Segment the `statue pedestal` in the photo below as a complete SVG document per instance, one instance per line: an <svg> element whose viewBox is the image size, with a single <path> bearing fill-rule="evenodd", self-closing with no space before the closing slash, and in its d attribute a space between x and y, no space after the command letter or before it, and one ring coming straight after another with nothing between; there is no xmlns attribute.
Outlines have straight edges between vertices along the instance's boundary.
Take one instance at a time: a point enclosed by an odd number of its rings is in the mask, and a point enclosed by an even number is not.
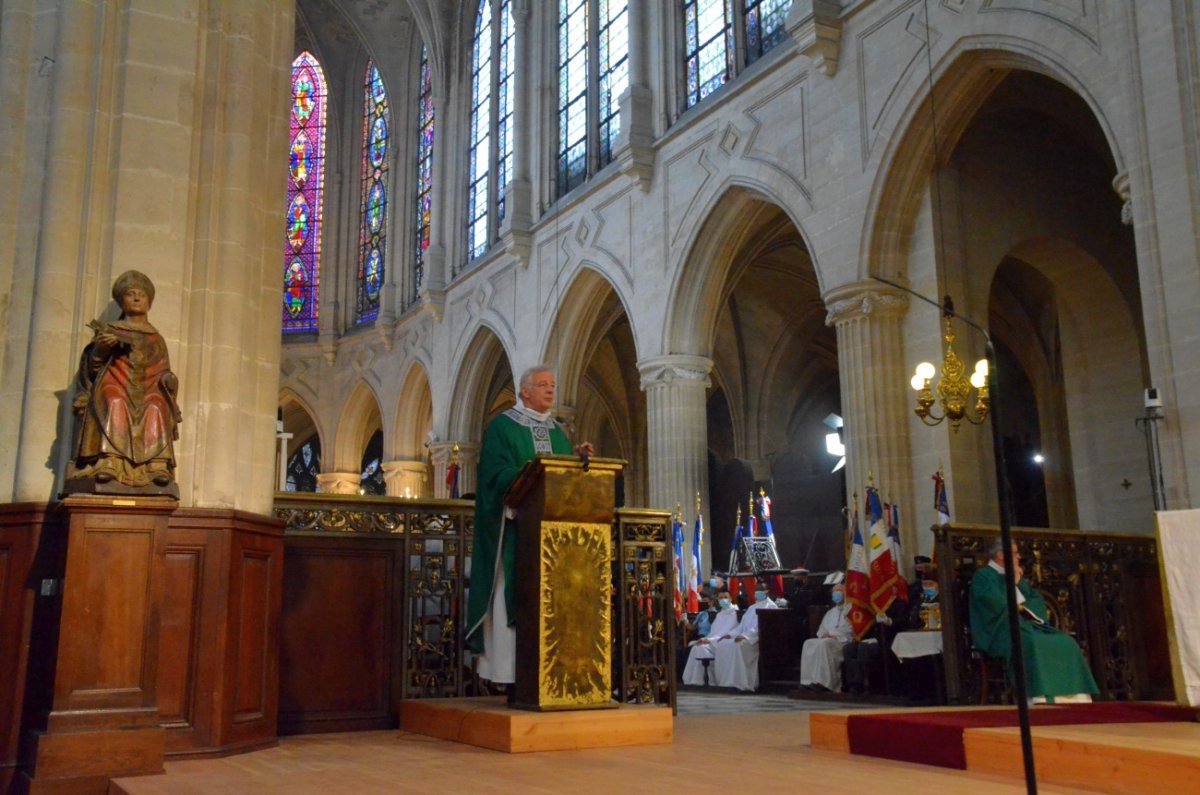
<svg viewBox="0 0 1200 795"><path fill-rule="evenodd" d="M47 628L54 637L47 641L47 674L25 743L18 789L34 793L105 793L111 777L157 773L163 770L165 736L160 723L156 695L160 627L159 608L163 597L167 522L177 503L170 498L73 495L62 502L67 532L64 574L58 585L43 583L43 592L59 590L61 601L58 623Z"/></svg>

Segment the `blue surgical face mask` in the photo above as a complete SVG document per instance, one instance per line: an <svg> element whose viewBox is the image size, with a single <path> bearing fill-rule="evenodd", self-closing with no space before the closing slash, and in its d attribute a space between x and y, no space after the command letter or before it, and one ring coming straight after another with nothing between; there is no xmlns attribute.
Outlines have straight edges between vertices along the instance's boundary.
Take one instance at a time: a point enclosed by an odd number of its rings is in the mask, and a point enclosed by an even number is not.
<svg viewBox="0 0 1200 795"><path fill-rule="evenodd" d="M770 594L766 591L756 591L755 598L757 602L762 602L767 600Z"/></svg>
<svg viewBox="0 0 1200 795"><path fill-rule="evenodd" d="M731 603L730 599L726 598L722 598L717 601L721 609L725 609L729 607Z"/></svg>
<svg viewBox="0 0 1200 795"><path fill-rule="evenodd" d="M831 596L832 600L835 605L843 602L844 598L843 592L838 591L834 591Z"/></svg>
<svg viewBox="0 0 1200 795"><path fill-rule="evenodd" d="M937 596L938 592L938 588L926 588L922 591L924 598L928 601L933 601Z"/></svg>
<svg viewBox="0 0 1200 795"><path fill-rule="evenodd" d="M718 587L718 583L716 578L714 577L709 580L709 585L714 588Z"/></svg>

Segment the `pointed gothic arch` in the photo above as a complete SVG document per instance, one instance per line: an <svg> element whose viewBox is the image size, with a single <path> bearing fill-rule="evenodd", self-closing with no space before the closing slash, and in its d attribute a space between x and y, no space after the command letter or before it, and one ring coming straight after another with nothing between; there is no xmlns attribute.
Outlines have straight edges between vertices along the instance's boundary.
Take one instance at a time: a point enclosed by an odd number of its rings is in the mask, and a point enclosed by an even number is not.
<svg viewBox="0 0 1200 795"><path fill-rule="evenodd" d="M385 448L385 453L389 459L419 460L425 457L425 446L432 428L433 409L431 388L425 367L419 362L413 362L402 379L396 402L395 426L390 447Z"/></svg>
<svg viewBox="0 0 1200 795"><path fill-rule="evenodd" d="M363 453L373 433L382 427L380 405L374 390L364 381L357 384L345 402L338 423L328 469L341 472L359 472ZM388 442L385 438L385 449Z"/></svg>
<svg viewBox="0 0 1200 795"><path fill-rule="evenodd" d="M451 440L481 442L483 431L488 421L503 408L502 404L512 405L515 399L515 378L510 358L498 335L487 324L481 324L470 339L460 359L459 368L453 379L452 399L447 431Z"/></svg>

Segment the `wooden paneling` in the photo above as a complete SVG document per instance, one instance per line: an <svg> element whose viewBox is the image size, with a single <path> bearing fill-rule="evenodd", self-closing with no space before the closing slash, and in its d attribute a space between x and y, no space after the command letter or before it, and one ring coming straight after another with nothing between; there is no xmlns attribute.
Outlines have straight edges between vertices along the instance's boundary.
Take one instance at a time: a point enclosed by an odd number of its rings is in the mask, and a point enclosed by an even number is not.
<svg viewBox="0 0 1200 795"><path fill-rule="evenodd" d="M371 537L344 535L340 536L289 536L286 542L282 639L281 644L280 733L299 733L387 728L395 726L395 705L400 655L399 617L393 607L399 604L404 552L404 536Z"/></svg>
<svg viewBox="0 0 1200 795"><path fill-rule="evenodd" d="M161 633L158 612L164 590L167 515L176 508L173 500L162 498L118 498L74 494L62 504L67 520L66 561L58 626L39 626L37 631L58 638L50 656L38 664L53 669L53 681L30 683L32 701L41 699L43 687L53 691L49 714L31 715L23 741L18 786L30 791L103 792L109 775L161 772L163 759L163 736L156 703L158 647Z"/></svg>
<svg viewBox="0 0 1200 795"><path fill-rule="evenodd" d="M28 679L38 680L42 665L29 666L30 651L35 647L35 625L50 622L53 616L42 615L56 612L58 599L52 595L39 598L40 584L44 578L56 583L61 576L61 559L57 518L45 505L27 504L0 505L0 792L7 792L16 772L20 736L23 722L26 684Z"/></svg>
<svg viewBox="0 0 1200 795"><path fill-rule="evenodd" d="M214 756L272 745L277 741L279 622L282 599L283 545L281 521L230 509L180 509L172 516L168 529L167 565L172 577L162 605L162 641L159 685L168 756Z"/></svg>

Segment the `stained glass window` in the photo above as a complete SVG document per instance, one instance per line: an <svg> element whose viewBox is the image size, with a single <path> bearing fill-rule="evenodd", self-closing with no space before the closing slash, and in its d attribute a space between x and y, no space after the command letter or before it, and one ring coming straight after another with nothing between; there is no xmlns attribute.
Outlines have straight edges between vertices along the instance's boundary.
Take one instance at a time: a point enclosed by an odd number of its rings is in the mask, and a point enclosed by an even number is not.
<svg viewBox="0 0 1200 795"><path fill-rule="evenodd" d="M467 227L469 257L473 258L485 252L494 236L495 228L505 215L505 189L512 175L514 134L513 117L515 102L515 42L510 0L480 0L476 18L472 57L472 99L470 121L468 163L469 169Z"/></svg>
<svg viewBox="0 0 1200 795"><path fill-rule="evenodd" d="M365 73L361 165L360 236L356 307L356 324L370 323L378 316L381 290L385 275L385 259L389 130L390 126L388 100L381 74L373 61L369 61Z"/></svg>
<svg viewBox="0 0 1200 795"><path fill-rule="evenodd" d="M414 299L420 288L424 272L426 251L429 245L430 237L432 172L433 145L435 126L430 65L426 48L422 46L417 117L418 121L415 214Z"/></svg>
<svg viewBox="0 0 1200 795"><path fill-rule="evenodd" d="M628 25L627 0L598 0L598 73L599 165L603 166L612 161L612 147L620 130L619 99L628 86Z"/></svg>
<svg viewBox="0 0 1200 795"><path fill-rule="evenodd" d="M732 0L684 0L685 63L686 67L686 105L690 107L706 97L730 79L734 71L733 17Z"/></svg>
<svg viewBox="0 0 1200 795"><path fill-rule="evenodd" d="M321 449L319 436L315 435L303 443L289 459L286 471L286 491L293 492L317 492L317 476L321 471Z"/></svg>
<svg viewBox="0 0 1200 795"><path fill-rule="evenodd" d="M382 450L383 436L381 430L376 430L370 439L363 453L360 472L360 494L374 496L381 496L386 495L386 482L382 468Z"/></svg>
<svg viewBox="0 0 1200 795"><path fill-rule="evenodd" d="M468 248L471 258L482 254L488 247L489 182L491 139L491 112L492 14L489 0L481 0L476 19L475 35L473 41L472 80L472 106L470 118L469 180L468 191Z"/></svg>
<svg viewBox="0 0 1200 795"><path fill-rule="evenodd" d="M513 113L515 102L515 47L514 28L511 11L511 0L499 0L500 32L496 62L497 66L497 179L496 183L497 209L497 223L505 217L505 195L507 184L511 178L514 153Z"/></svg>
<svg viewBox="0 0 1200 795"><path fill-rule="evenodd" d="M783 24L793 0L743 0L745 7L746 64L752 63L785 38L786 32Z"/></svg>
<svg viewBox="0 0 1200 795"><path fill-rule="evenodd" d="M587 175L587 131L588 57L588 15L587 0L561 0L559 30L559 194L564 193L584 181Z"/></svg>
<svg viewBox="0 0 1200 795"><path fill-rule="evenodd" d="M628 17L626 0L560 0L558 32L558 192L560 196L583 182L588 176L612 161L612 146L619 131L619 98L628 84Z"/></svg>
<svg viewBox="0 0 1200 795"><path fill-rule="evenodd" d="M282 322L283 332L315 332L318 327L327 91L323 71L315 58L307 50L297 57L292 65L290 127L290 155L285 226Z"/></svg>

